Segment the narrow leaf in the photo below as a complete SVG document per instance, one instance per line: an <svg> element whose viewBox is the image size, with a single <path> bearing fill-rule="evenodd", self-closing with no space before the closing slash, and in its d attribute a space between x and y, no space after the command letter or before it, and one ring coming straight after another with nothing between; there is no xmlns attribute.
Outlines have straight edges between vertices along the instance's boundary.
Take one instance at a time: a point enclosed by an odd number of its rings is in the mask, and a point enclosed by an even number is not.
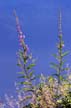
<svg viewBox="0 0 71 108"><path fill-rule="evenodd" d="M35 71L33 71L29 73L29 76L32 77L34 72Z"/></svg>
<svg viewBox="0 0 71 108"><path fill-rule="evenodd" d="M24 85L31 85L31 82L23 82Z"/></svg>
<svg viewBox="0 0 71 108"><path fill-rule="evenodd" d="M17 63L18 64L16 65L21 67L21 64Z"/></svg>
<svg viewBox="0 0 71 108"><path fill-rule="evenodd" d="M53 54L53 56L57 59L59 59L59 56L57 54Z"/></svg>
<svg viewBox="0 0 71 108"><path fill-rule="evenodd" d="M29 80L35 80L36 79L35 75L34 77Z"/></svg>
<svg viewBox="0 0 71 108"><path fill-rule="evenodd" d="M24 76L20 76L17 78L27 78L27 77L23 75Z"/></svg>
<svg viewBox="0 0 71 108"><path fill-rule="evenodd" d="M69 54L70 52L68 50L66 53L65 51L62 55L62 57L63 57Z"/></svg>
<svg viewBox="0 0 71 108"><path fill-rule="evenodd" d="M21 82L18 84L25 85L31 85L31 82Z"/></svg>
<svg viewBox="0 0 71 108"><path fill-rule="evenodd" d="M58 76L56 77L60 76L56 73L57 74L51 74L54 76Z"/></svg>
<svg viewBox="0 0 71 108"><path fill-rule="evenodd" d="M58 69L58 65L54 63L50 63L50 67L55 69L56 71Z"/></svg>
<svg viewBox="0 0 71 108"><path fill-rule="evenodd" d="M34 90L29 88L23 88L24 91L29 92L27 91L34 92Z"/></svg>
<svg viewBox="0 0 71 108"><path fill-rule="evenodd" d="M18 74L22 74L23 76L24 72L18 72Z"/></svg>
<svg viewBox="0 0 71 108"><path fill-rule="evenodd" d="M27 67L27 71L28 70L35 66L35 64L31 64Z"/></svg>

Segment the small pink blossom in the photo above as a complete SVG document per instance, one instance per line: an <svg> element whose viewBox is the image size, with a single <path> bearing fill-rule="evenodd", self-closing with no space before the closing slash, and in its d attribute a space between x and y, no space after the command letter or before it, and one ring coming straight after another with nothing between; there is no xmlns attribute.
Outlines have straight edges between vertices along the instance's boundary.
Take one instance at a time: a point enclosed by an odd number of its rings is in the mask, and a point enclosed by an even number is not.
<svg viewBox="0 0 71 108"><path fill-rule="evenodd" d="M19 38L23 38L22 34L21 36L20 34Z"/></svg>
<svg viewBox="0 0 71 108"><path fill-rule="evenodd" d="M24 39L25 37L25 35L20 34L19 37L20 39Z"/></svg>

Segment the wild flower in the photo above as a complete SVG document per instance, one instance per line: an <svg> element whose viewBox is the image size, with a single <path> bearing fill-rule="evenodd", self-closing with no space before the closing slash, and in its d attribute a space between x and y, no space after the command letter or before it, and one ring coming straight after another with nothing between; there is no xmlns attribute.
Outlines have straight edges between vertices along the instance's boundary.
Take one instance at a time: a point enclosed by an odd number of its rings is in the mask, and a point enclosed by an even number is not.
<svg viewBox="0 0 71 108"><path fill-rule="evenodd" d="M58 51L57 54L53 54L57 61L57 65L56 63L51 63L51 66L55 69L56 73L55 73L51 76L46 77L42 74L41 74L39 79L40 79L39 83L35 85L34 82L36 79L36 78L33 72L35 72L31 69L35 66L35 62L34 64L32 54L30 54L29 48L27 44L25 42L25 36L21 29L21 28L18 17L17 16L15 11L14 13L16 20L17 33L18 33L19 44L21 45L20 49L16 54L18 58L18 63L17 65L21 68L21 72L19 72L19 77L21 80L18 85L15 82L16 92L17 90L16 96L10 95L5 94L5 103L1 101L0 102L0 108L71 108L71 69L68 64L65 68L64 65L64 56L65 56L70 52L63 52L64 45L64 41L62 40L62 36L61 19L61 14L60 12L59 23L59 29L58 42L57 47ZM67 72L67 76L65 78L62 74L62 72Z"/></svg>
<svg viewBox="0 0 71 108"><path fill-rule="evenodd" d="M32 69L35 65L32 61L32 57L31 56L33 55L30 54L28 45L25 43L25 37L21 29L18 17L17 16L15 11L14 15L15 13L16 20L16 24L19 37L19 41L21 45L21 48L19 52L18 53L18 62L19 60L18 65L22 70L23 71L18 73L22 76L19 76L19 78L23 81L20 82L20 86L23 85L23 89L22 87L24 94L25 92L25 98L23 98L23 102L28 103L31 101L32 97L32 95L36 95L35 92L35 87L33 82L35 79L36 78L34 74L33 76L33 72Z"/></svg>

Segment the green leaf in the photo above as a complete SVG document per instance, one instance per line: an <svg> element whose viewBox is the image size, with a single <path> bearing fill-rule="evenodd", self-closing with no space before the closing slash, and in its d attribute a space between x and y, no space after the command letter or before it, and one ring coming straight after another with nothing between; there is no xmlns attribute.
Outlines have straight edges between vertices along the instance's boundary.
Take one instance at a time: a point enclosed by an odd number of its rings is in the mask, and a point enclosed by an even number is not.
<svg viewBox="0 0 71 108"><path fill-rule="evenodd" d="M65 52L61 55L63 57L69 54L71 52L69 51Z"/></svg>
<svg viewBox="0 0 71 108"><path fill-rule="evenodd" d="M29 80L35 80L36 79L35 75L34 77Z"/></svg>
<svg viewBox="0 0 71 108"><path fill-rule="evenodd" d="M22 74L23 76L24 72L18 72L18 74Z"/></svg>
<svg viewBox="0 0 71 108"><path fill-rule="evenodd" d="M31 85L31 82L23 82L24 85Z"/></svg>
<svg viewBox="0 0 71 108"><path fill-rule="evenodd" d="M33 71L29 73L29 77L32 77L34 72L35 71Z"/></svg>
<svg viewBox="0 0 71 108"><path fill-rule="evenodd" d="M56 74L51 74L54 76L58 77L59 76L56 72Z"/></svg>
<svg viewBox="0 0 71 108"><path fill-rule="evenodd" d="M21 67L21 64L17 63L17 66Z"/></svg>
<svg viewBox="0 0 71 108"><path fill-rule="evenodd" d="M26 99L31 99L33 97L29 95L24 98Z"/></svg>
<svg viewBox="0 0 71 108"><path fill-rule="evenodd" d="M59 56L56 54L51 54L57 59L59 59Z"/></svg>
<svg viewBox="0 0 71 108"><path fill-rule="evenodd" d="M55 73L57 74L52 74L52 75L60 78L60 80L64 80L64 77L60 75L59 77L59 74Z"/></svg>
<svg viewBox="0 0 71 108"><path fill-rule="evenodd" d="M27 82L29 81L25 82L27 81L23 82L20 82L21 84L26 85L31 85L31 82Z"/></svg>
<svg viewBox="0 0 71 108"><path fill-rule="evenodd" d="M62 71L68 71L69 68L63 68Z"/></svg>
<svg viewBox="0 0 71 108"><path fill-rule="evenodd" d="M55 69L56 71L58 68L58 64L52 63L50 63L50 67Z"/></svg>
<svg viewBox="0 0 71 108"><path fill-rule="evenodd" d="M23 82L19 82L19 84L23 84Z"/></svg>
<svg viewBox="0 0 71 108"><path fill-rule="evenodd" d="M27 67L27 71L28 70L35 66L35 64L31 64Z"/></svg>
<svg viewBox="0 0 71 108"><path fill-rule="evenodd" d="M20 76L17 78L27 78L27 76L26 76L22 75L24 76Z"/></svg>
<svg viewBox="0 0 71 108"><path fill-rule="evenodd" d="M24 91L28 92L31 91L29 92L34 92L34 90L29 88L23 88Z"/></svg>
<svg viewBox="0 0 71 108"><path fill-rule="evenodd" d="M25 91L30 91L30 89L25 87L25 88L22 89Z"/></svg>
<svg viewBox="0 0 71 108"><path fill-rule="evenodd" d="M58 64L56 64L52 62L50 64L56 67L58 67Z"/></svg>
<svg viewBox="0 0 71 108"><path fill-rule="evenodd" d="M23 51L19 51L19 56L21 59L22 61L23 57Z"/></svg>

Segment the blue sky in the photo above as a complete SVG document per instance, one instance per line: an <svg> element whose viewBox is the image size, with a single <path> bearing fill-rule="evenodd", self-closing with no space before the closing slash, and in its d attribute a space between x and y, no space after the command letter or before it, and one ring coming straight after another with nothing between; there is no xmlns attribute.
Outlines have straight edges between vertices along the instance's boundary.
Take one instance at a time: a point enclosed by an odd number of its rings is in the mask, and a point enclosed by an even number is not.
<svg viewBox="0 0 71 108"><path fill-rule="evenodd" d="M58 27L57 23L58 19L58 13L59 9L61 9L62 15L62 22L63 34L63 38L65 42L65 46L66 50L71 50L71 10L71 0L63 0L65 1L59 0L0 0L0 96L2 96L6 93L11 92L14 90L14 83L17 79L18 74L17 76L18 69L16 65L17 61L16 56L16 52L17 52L19 47L18 44L19 44L18 41L17 33L16 32L15 19L13 15L13 10L16 9L17 14L18 14L23 31L25 33L26 37L26 42L29 46L32 52L34 57L38 58L37 62L37 66L35 70L35 73L38 74L38 73L40 74L41 72L45 74L49 74L52 72L49 67L49 63L54 60L52 56L52 54L56 52L56 45L57 41ZM71 58L71 52L67 59L67 63L71 63L70 56Z"/></svg>

